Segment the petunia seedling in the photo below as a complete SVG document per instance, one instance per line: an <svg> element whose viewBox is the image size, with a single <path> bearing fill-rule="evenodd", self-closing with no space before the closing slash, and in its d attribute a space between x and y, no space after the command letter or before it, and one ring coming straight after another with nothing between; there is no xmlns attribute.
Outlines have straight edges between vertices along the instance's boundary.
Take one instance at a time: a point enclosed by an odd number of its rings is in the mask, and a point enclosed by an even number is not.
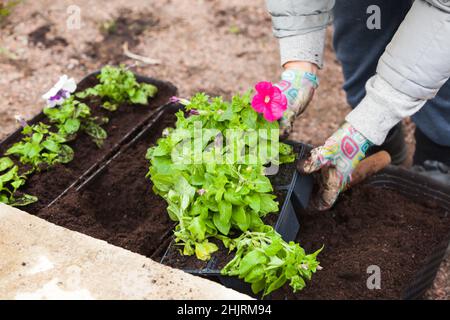
<svg viewBox="0 0 450 320"><path fill-rule="evenodd" d="M82 131L88 134L100 148L107 137L107 132L100 126L108 121L108 118L104 117L97 117L92 115L91 109L88 105L77 100L72 96L63 102L60 106L52 108L48 107L43 109L44 114L49 118L50 122L55 124L58 129L58 134L65 138L68 141L75 139L79 131Z"/></svg>
<svg viewBox="0 0 450 320"><path fill-rule="evenodd" d="M17 156L22 164L29 165L33 168L28 172L39 171L46 166L51 166L57 163L69 163L73 158L73 149L66 144L66 138L57 133L49 131L50 127L42 122L34 125L24 127L22 133L24 136L22 140L14 144L6 151L5 155L13 155Z"/></svg>
<svg viewBox="0 0 450 320"><path fill-rule="evenodd" d="M168 212L171 219L179 222L175 231L176 242L182 249L183 254L195 254L200 260L209 259L218 246L207 240L220 235L227 238L237 231L244 232L260 225L264 216L278 211L278 204L269 178L263 175L265 165L275 161L278 156L281 163L294 161L295 157L290 146L278 142L278 135L262 135L265 133L279 130L278 123L266 121L251 108L249 95L236 95L229 103L218 97L210 99L206 94L199 93L190 99L185 108L185 112L180 110L176 115L177 119L175 128L165 131L163 137L158 140L157 145L148 150L147 157L151 163L148 175L153 183L153 190L168 201ZM198 126L208 129L203 131L199 142L196 134ZM257 132L262 133L261 139L251 139L250 135ZM252 157L251 149L260 150L257 157ZM171 100L183 103L183 99ZM192 148L183 146L197 146Z"/></svg>
<svg viewBox="0 0 450 320"><path fill-rule="evenodd" d="M37 197L22 193L18 194L17 190L25 184L26 178L25 174L19 174L19 168L10 157L0 157L0 202L13 206L24 206L32 203L37 201Z"/></svg>
<svg viewBox="0 0 450 320"><path fill-rule="evenodd" d="M97 96L102 98L102 107L110 111L115 111L120 104L127 103L144 105L148 104L148 99L154 97L157 93L158 90L156 86L146 83L141 83L137 81L135 75L122 65L119 67L107 66L103 67L100 73L97 77L100 83L95 86L88 88L85 90L76 94L77 98L86 98L90 96Z"/></svg>
<svg viewBox="0 0 450 320"><path fill-rule="evenodd" d="M224 245L230 250L236 250L235 256L221 271L222 275L236 276L251 284L252 291L255 293L263 292L263 296L267 295L281 287L288 282L294 292L301 290L306 286L306 280L311 280L312 276L316 271L321 269L316 257L321 252L322 248L311 254L306 254L304 250L298 243L292 242L287 243L282 238L271 226L265 226L256 232L247 231L237 238L224 242Z"/></svg>

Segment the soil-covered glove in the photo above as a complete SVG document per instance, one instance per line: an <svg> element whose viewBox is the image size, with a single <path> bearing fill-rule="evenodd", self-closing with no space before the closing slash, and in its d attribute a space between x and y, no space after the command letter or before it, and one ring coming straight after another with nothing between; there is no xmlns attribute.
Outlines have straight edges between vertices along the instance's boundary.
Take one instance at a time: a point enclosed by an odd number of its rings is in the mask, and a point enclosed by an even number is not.
<svg viewBox="0 0 450 320"><path fill-rule="evenodd" d="M333 205L341 191L345 190L351 180L352 173L359 163L365 156L367 151L373 144L352 126L346 122L328 139L323 146L313 149L309 158L303 164L303 171L306 173L311 173L321 169L320 189L315 199L312 200L312 205L319 210L324 210L328 209Z"/></svg>
<svg viewBox="0 0 450 320"><path fill-rule="evenodd" d="M288 69L282 73L280 82L275 85L279 88L286 97L288 102L288 107L280 121L280 134L283 138L290 134L294 120L305 111L305 110L312 98L315 90L318 86L318 79L316 75L312 73L294 69Z"/></svg>

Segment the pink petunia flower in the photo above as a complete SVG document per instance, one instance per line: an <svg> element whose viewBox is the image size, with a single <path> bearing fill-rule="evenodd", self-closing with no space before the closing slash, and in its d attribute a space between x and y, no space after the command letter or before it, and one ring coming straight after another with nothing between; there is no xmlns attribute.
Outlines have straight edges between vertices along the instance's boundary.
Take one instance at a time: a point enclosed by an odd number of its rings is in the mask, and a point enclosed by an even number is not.
<svg viewBox="0 0 450 320"><path fill-rule="evenodd" d="M269 82L260 82L256 84L255 88L257 92L253 98L251 104L254 110L259 113L262 113L264 117L267 121L272 122L281 118L284 112L287 108L287 100L285 96L278 87L274 86Z"/></svg>

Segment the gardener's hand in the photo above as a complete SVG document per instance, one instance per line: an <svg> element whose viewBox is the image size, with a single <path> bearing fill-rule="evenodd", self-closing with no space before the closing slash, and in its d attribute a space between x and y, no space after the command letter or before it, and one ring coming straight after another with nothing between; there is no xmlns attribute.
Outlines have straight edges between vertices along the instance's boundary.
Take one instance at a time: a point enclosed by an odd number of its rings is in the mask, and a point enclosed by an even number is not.
<svg viewBox="0 0 450 320"><path fill-rule="evenodd" d="M282 137L286 137L290 134L294 120L305 111L305 110L312 98L315 90L318 86L318 80L316 74L317 70L317 66L314 64L306 62L289 62L284 66L285 70L281 76L281 81L275 85L283 92L287 99L288 103L287 109L280 120L280 134Z"/></svg>
<svg viewBox="0 0 450 320"><path fill-rule="evenodd" d="M346 122L328 139L323 146L313 149L309 158L303 164L303 171L306 173L311 173L321 169L320 186L319 192L312 201L312 206L320 210L324 210L328 209L333 205L341 191L345 190L351 180L352 173L359 163L365 156L368 148L374 144L367 140L364 136L348 123Z"/></svg>

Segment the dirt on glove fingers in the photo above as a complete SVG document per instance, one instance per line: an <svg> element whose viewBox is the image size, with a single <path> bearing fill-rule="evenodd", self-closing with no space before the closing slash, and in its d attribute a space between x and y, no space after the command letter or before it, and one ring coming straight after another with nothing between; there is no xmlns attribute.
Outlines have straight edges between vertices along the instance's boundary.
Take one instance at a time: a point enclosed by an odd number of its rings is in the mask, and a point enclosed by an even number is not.
<svg viewBox="0 0 450 320"><path fill-rule="evenodd" d="M317 272L304 290L294 294L288 284L271 296L276 299L400 299L403 291L410 282L415 273L422 267L427 256L432 253L434 248L449 239L450 227L450 217L445 217L446 212L433 201L429 201L419 204L394 191L362 184L353 188L342 195L335 206L330 211L307 211L300 213L301 227L297 240L309 253L325 246L318 258L323 269ZM381 289L368 289L367 282L372 273L367 273L371 266L379 266L381 273Z"/></svg>

